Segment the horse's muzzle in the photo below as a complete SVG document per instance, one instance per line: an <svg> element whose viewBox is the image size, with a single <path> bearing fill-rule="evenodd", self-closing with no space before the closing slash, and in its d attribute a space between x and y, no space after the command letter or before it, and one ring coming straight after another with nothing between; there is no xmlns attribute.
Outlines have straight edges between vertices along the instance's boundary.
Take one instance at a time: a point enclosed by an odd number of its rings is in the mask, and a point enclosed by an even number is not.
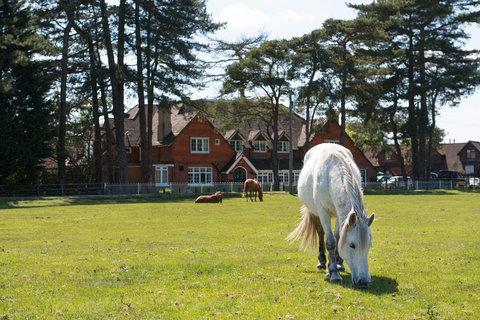
<svg viewBox="0 0 480 320"><path fill-rule="evenodd" d="M354 280L354 286L361 289L367 289L369 287L370 283L371 282L365 279L359 279L359 280L355 282Z"/></svg>

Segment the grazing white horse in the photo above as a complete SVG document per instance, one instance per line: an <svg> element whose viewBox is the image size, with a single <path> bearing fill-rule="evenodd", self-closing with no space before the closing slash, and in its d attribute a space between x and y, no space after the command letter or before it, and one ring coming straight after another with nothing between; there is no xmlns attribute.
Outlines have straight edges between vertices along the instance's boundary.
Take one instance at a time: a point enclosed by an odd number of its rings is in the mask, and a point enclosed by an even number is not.
<svg viewBox="0 0 480 320"><path fill-rule="evenodd" d="M371 281L368 266L368 255L372 240L370 226L374 219L374 214L368 219L364 206L360 172L354 161L351 153L348 149L336 144L325 143L313 147L306 153L303 166L298 181L298 194L303 204L301 211L302 219L298 226L286 239L291 240L301 240L303 249L309 246L315 246L318 233L319 247L319 268L325 268L325 255L323 245L323 236L326 235L326 245L329 255L328 274L331 282L338 282L343 281L338 271L343 271L342 258L346 261L351 271L353 284L358 287L367 288ZM336 220L335 228L332 232L331 220L334 216Z"/></svg>

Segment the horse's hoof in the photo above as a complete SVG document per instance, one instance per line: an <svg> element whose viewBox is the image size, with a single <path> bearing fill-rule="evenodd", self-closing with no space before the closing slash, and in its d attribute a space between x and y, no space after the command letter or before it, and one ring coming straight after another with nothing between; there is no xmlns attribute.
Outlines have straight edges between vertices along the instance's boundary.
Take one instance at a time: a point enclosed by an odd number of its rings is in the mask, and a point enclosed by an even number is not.
<svg viewBox="0 0 480 320"><path fill-rule="evenodd" d="M318 263L317 265L317 269L319 270L323 270L326 269L326 264L324 263Z"/></svg>
<svg viewBox="0 0 480 320"><path fill-rule="evenodd" d="M341 283L343 280L341 276L337 273L335 273L330 275L330 282L333 283Z"/></svg>
<svg viewBox="0 0 480 320"><path fill-rule="evenodd" d="M345 272L345 267L343 265L337 264L337 268L339 272Z"/></svg>

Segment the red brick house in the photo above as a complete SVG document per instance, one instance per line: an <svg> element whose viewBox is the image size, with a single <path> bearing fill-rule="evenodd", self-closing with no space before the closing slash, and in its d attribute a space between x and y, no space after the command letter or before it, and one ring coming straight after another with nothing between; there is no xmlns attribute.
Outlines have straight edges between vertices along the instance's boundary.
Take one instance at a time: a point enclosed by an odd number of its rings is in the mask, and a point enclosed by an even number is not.
<svg viewBox="0 0 480 320"><path fill-rule="evenodd" d="M214 123L197 111L193 111L184 105L179 103L167 111L154 107L152 147L153 177L155 184L159 186L175 183L188 183L193 185L210 184L214 182L242 182L247 178L255 178L264 183L273 183L273 173L271 168L272 146L267 130L258 124L252 124L245 128L234 128L222 133ZM302 168L303 148L306 143L311 147L322 142L339 142L340 125L334 120L319 120L318 132L307 143L305 136L305 120L296 114L292 120L293 133L291 138L287 135L288 119L284 117L280 119L279 132L279 181L288 184L288 160L290 139L293 144L294 166L294 185ZM134 107L127 112L125 122L128 169L129 182L137 182L141 180L138 107ZM377 171L364 154L356 147L348 135L345 146L352 152L365 180L375 180Z"/></svg>

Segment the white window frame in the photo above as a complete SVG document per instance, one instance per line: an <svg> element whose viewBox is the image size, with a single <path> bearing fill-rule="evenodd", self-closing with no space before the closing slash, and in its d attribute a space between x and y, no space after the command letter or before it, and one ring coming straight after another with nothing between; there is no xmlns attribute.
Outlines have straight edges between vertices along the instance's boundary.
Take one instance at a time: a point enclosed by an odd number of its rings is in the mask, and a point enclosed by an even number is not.
<svg viewBox="0 0 480 320"><path fill-rule="evenodd" d="M475 166L473 165L465 165L465 172L467 175L474 174L475 172Z"/></svg>
<svg viewBox="0 0 480 320"><path fill-rule="evenodd" d="M257 174L255 175L255 179L261 183L259 184L269 184L273 183L273 171L271 170L259 170Z"/></svg>
<svg viewBox="0 0 480 320"><path fill-rule="evenodd" d="M267 152L267 141L265 140L254 140L252 143L253 146L256 152ZM261 149L260 146L263 146ZM261 143L263 144L260 144Z"/></svg>
<svg viewBox="0 0 480 320"><path fill-rule="evenodd" d="M280 170L279 173L279 182L284 184L285 185L289 185L289 170ZM294 186L297 185L300 172L300 170L294 170L292 171L293 175L293 184Z"/></svg>
<svg viewBox="0 0 480 320"><path fill-rule="evenodd" d="M218 146L220 145L220 139L216 138L218 139L215 139L215 145Z"/></svg>
<svg viewBox="0 0 480 320"><path fill-rule="evenodd" d="M190 150L192 154L206 154L210 153L210 138L208 137L191 137L190 140ZM201 141L201 144L202 150L198 150L198 145L198 141ZM197 150L194 150L194 146L193 143L195 140L195 149L197 149ZM206 149L205 147L206 145Z"/></svg>
<svg viewBox="0 0 480 320"><path fill-rule="evenodd" d="M290 141L281 140L283 141L279 141L278 148L278 152L281 153L288 153L290 150Z"/></svg>
<svg viewBox="0 0 480 320"><path fill-rule="evenodd" d="M209 186L213 185L213 172L212 167L189 167L188 170L188 185L198 186L203 185L209 185ZM204 179L202 179L202 175L204 175ZM203 183L202 180L206 180Z"/></svg>
<svg viewBox="0 0 480 320"><path fill-rule="evenodd" d="M155 165L155 186L167 186L170 184L169 177L169 172L168 168L174 166L172 165Z"/></svg>
<svg viewBox="0 0 480 320"><path fill-rule="evenodd" d="M237 153L243 152L243 141L241 140L230 140L229 143L234 149Z"/></svg>

